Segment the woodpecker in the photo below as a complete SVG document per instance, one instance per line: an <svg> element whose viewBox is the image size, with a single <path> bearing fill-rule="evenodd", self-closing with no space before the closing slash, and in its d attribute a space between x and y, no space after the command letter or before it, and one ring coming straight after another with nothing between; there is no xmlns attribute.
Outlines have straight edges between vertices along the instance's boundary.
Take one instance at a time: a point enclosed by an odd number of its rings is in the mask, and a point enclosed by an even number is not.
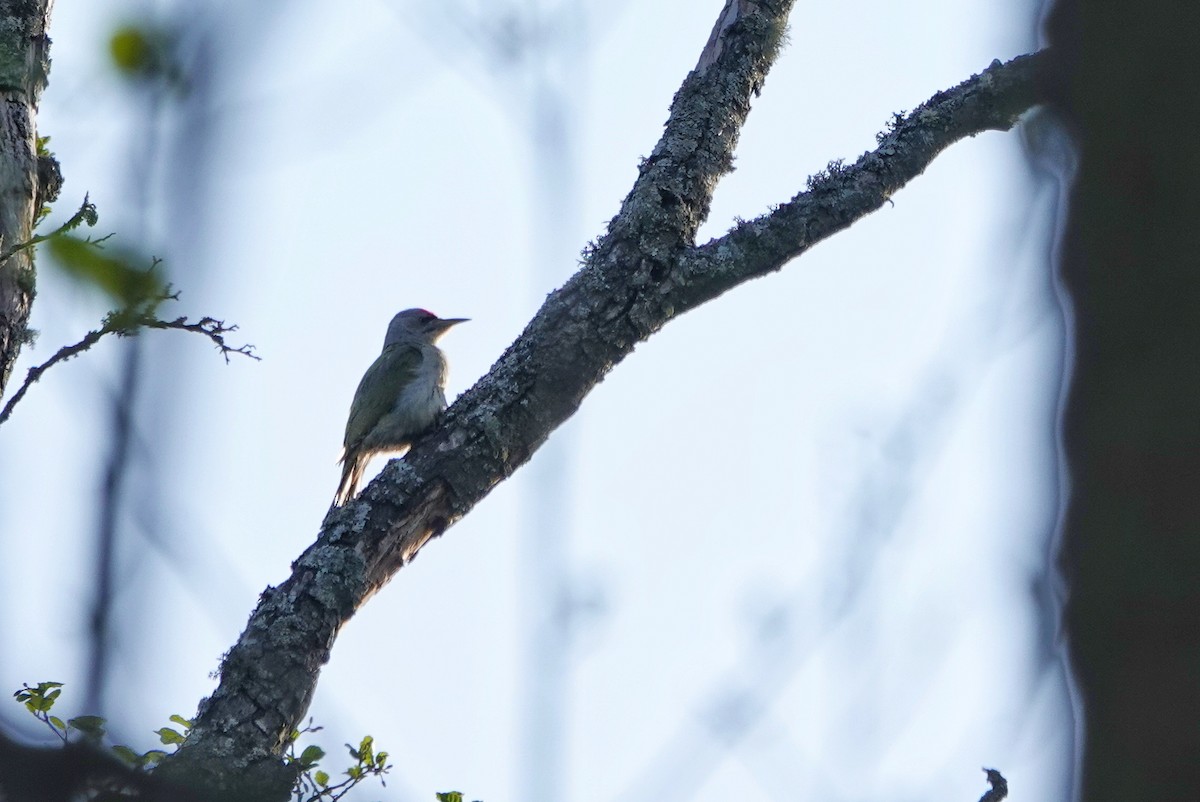
<svg viewBox="0 0 1200 802"><path fill-rule="evenodd" d="M381 353L367 370L356 390L345 429L343 454L340 461L343 466L342 477L334 502L335 506L344 505L355 496L366 465L373 456L383 453L406 450L417 436L434 424L446 407L444 387L448 367L443 353L436 345L439 338L451 327L467 320L463 318L442 319L422 308L403 310L394 316L389 324Z"/></svg>

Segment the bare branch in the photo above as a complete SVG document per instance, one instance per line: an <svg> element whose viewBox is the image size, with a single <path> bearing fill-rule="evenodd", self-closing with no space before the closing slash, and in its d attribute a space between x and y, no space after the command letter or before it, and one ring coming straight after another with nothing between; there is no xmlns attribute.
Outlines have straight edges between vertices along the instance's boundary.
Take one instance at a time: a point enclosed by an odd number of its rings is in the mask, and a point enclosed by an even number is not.
<svg viewBox="0 0 1200 802"><path fill-rule="evenodd" d="M232 354L242 355L257 361L262 360L254 351L254 345L229 346L223 336L239 330L237 325L227 325L224 321L206 316L195 322L188 323L188 318L184 316L168 321L151 317L139 318L136 322L136 327L166 330L171 329L191 332L208 337L220 352L228 365Z"/></svg>
<svg viewBox="0 0 1200 802"><path fill-rule="evenodd" d="M29 370L23 383L7 402L0 414L0 425L9 419L15 406L23 397L31 385L37 382L50 367L80 354L89 349L105 336L111 334L121 337L137 335L143 328L160 329L173 329L195 333L209 338L229 363L231 354L239 354L255 360L261 359L253 351L253 345L229 346L224 336L238 330L236 325L227 325L222 321L206 316L195 322L188 322L188 317L180 317L170 321L157 318L151 310L156 304L136 310L116 311L106 316L100 329L90 331L78 342L61 348L47 361ZM178 298L178 293L165 293L154 301L174 300Z"/></svg>
<svg viewBox="0 0 1200 802"><path fill-rule="evenodd" d="M1006 128L1040 99L1034 78L1046 55L995 66L955 89L940 93L881 138L881 147L853 167L821 178L784 208L700 248L693 244L695 232L707 213L717 179L728 170L740 128L778 48L790 4L729 0L698 68L689 75L674 99L667 127L605 235L587 250L583 267L552 295L485 377L456 401L439 427L416 442L403 460L393 460L355 501L329 512L316 542L294 563L290 579L265 591L244 632L224 660L218 689L202 703L186 744L159 769L219 783L232 772L268 764L305 713L340 626L429 542L471 510L489 491L519 468L618 362L671 319L745 280L780 267L790 257L874 210L951 142L990 128Z"/></svg>

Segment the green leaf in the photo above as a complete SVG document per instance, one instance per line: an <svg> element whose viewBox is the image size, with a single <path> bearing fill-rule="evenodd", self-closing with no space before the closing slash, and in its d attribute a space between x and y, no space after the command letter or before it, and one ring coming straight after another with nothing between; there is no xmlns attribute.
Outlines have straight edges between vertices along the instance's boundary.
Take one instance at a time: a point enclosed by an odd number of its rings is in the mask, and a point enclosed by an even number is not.
<svg viewBox="0 0 1200 802"><path fill-rule="evenodd" d="M106 721L103 717L88 715L73 717L67 721L69 725L78 729L85 730L89 730L102 729Z"/></svg>
<svg viewBox="0 0 1200 802"><path fill-rule="evenodd" d="M194 723L192 720L186 719L177 714L172 714L169 718L169 720L183 727L185 732L189 730L193 727Z"/></svg>
<svg viewBox="0 0 1200 802"><path fill-rule="evenodd" d="M66 272L80 282L91 285L101 290L126 307L132 307L158 298L163 293L164 285L156 271L138 269L132 266L136 258L131 254L120 256L110 256L94 242L66 234L49 239L46 243L49 253Z"/></svg>
<svg viewBox="0 0 1200 802"><path fill-rule="evenodd" d="M165 727L155 731L159 737L161 743L165 745L180 744L185 740L183 735L172 728Z"/></svg>
<svg viewBox="0 0 1200 802"><path fill-rule="evenodd" d="M436 793L436 795L438 802L463 802L463 793L455 791L453 792Z"/></svg>
<svg viewBox="0 0 1200 802"><path fill-rule="evenodd" d="M53 725L57 729L61 730L65 730L66 726L62 720L56 716L49 716L48 719L49 723Z"/></svg>
<svg viewBox="0 0 1200 802"><path fill-rule="evenodd" d="M86 715L72 718L67 721L68 726L80 732L92 740L99 740L105 735L105 719L101 717Z"/></svg>
<svg viewBox="0 0 1200 802"><path fill-rule="evenodd" d="M140 764L141 760L141 756L129 747L124 745L114 745L111 750L121 761L131 766L136 766Z"/></svg>
<svg viewBox="0 0 1200 802"><path fill-rule="evenodd" d="M324 771L317 770L314 775L314 779L317 784L323 787L327 787L329 780L329 775Z"/></svg>
<svg viewBox="0 0 1200 802"><path fill-rule="evenodd" d="M304 749L299 758L299 762L307 769L313 766L322 759L325 755L324 751L319 746L311 745Z"/></svg>
<svg viewBox="0 0 1200 802"><path fill-rule="evenodd" d="M158 765L164 759L168 756L167 752L160 750L149 750L140 757L140 764L144 767L151 768Z"/></svg>
<svg viewBox="0 0 1200 802"><path fill-rule="evenodd" d="M361 740L359 748L355 757L360 760L368 764L373 762L373 737L369 735L365 735Z"/></svg>

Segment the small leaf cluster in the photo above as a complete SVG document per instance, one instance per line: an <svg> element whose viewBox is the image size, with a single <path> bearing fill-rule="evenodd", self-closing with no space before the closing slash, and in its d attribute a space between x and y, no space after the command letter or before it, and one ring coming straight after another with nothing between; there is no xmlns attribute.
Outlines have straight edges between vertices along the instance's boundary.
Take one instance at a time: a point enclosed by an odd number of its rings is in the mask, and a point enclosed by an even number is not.
<svg viewBox="0 0 1200 802"><path fill-rule="evenodd" d="M311 720L306 728L293 732L285 762L296 766L301 770L293 790L293 796L296 802L316 802L320 800L338 800L352 788L369 777L378 776L382 785L387 786L382 777L393 767L388 762L388 752L375 750L374 739L369 735L364 736L357 747L345 744L350 756L355 762L345 770L346 779L331 785L331 776L325 771L317 768L319 761L325 757L325 751L316 745L306 746L298 756L295 752L296 743L302 735L320 731L322 727L313 727Z"/></svg>
<svg viewBox="0 0 1200 802"><path fill-rule="evenodd" d="M439 792L435 794L436 796L437 802L464 802L464 797L462 793L457 791L452 791L450 792ZM477 799L475 802L479 802Z"/></svg>
<svg viewBox="0 0 1200 802"><path fill-rule="evenodd" d="M322 728L313 726L311 721L304 729L293 731L284 761L300 770L293 792L295 802L314 802L340 799L353 787L373 776L382 778L392 767L387 751L376 751L373 737L369 735L363 737L357 746L345 744L353 762L344 772L346 779L333 784L329 774L317 766L326 755L318 745L308 745L297 754L297 742L302 735L319 732ZM63 720L51 712L62 693L63 682L40 682L34 686L26 685L12 694L33 716L46 725L63 744L78 740L102 749L107 734L104 717L85 715ZM121 762L135 769L150 772L170 753L160 749L139 752L125 745L113 745L110 750ZM155 731L162 745L175 750L185 741L194 722L178 715L172 715L168 718L176 727L166 726Z"/></svg>
<svg viewBox="0 0 1200 802"><path fill-rule="evenodd" d="M61 695L63 684L56 682L39 682L35 687L25 684L13 694L16 701L24 705L28 712L41 721L65 744L74 739L80 740L101 748L106 734L106 719L98 716L84 715L64 720L50 712ZM125 745L114 745L109 749L120 761L133 768L148 770L156 766L169 753L158 749L139 752ZM171 715L170 720L181 727L182 732L166 726L156 731L162 744L176 747L182 743L193 723L179 715Z"/></svg>

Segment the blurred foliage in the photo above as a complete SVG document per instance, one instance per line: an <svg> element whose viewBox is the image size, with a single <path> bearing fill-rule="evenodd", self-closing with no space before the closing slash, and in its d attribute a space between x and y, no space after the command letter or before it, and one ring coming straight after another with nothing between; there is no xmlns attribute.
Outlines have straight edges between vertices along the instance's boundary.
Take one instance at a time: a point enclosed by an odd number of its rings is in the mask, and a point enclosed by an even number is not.
<svg viewBox="0 0 1200 802"><path fill-rule="evenodd" d="M146 269L133 266L138 259L133 253L111 255L102 247L106 238L96 240L65 234L48 239L47 246L49 253L67 274L81 283L100 289L123 308L139 307L163 295L165 283L155 268L157 261Z"/></svg>
<svg viewBox="0 0 1200 802"><path fill-rule="evenodd" d="M176 57L176 37L166 30L146 24L127 24L117 28L109 39L109 52L113 64L122 75L130 79L145 80L162 80L176 88L183 88L183 71Z"/></svg>
<svg viewBox="0 0 1200 802"><path fill-rule="evenodd" d="M110 53L114 63L121 71L131 75L150 70L155 60L154 49L146 29L130 25L116 29L110 40Z"/></svg>

